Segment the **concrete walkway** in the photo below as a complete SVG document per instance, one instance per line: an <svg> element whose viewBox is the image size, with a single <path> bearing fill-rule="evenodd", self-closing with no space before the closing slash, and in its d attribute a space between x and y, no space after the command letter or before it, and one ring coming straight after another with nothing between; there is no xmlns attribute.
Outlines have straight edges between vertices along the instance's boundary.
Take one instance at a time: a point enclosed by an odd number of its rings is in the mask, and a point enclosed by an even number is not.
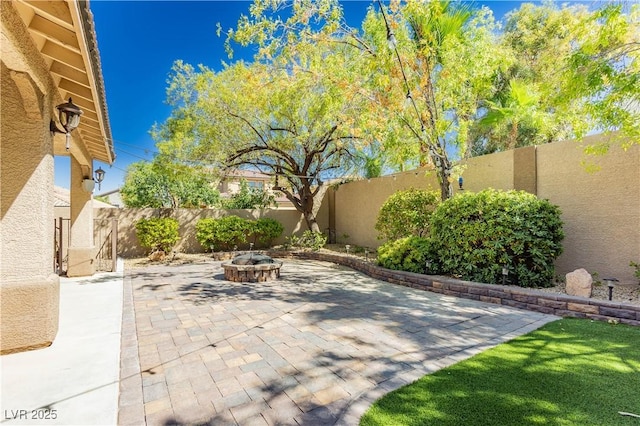
<svg viewBox="0 0 640 426"><path fill-rule="evenodd" d="M537 328L556 317L406 288L375 280L346 268L324 262L285 260L280 281L268 283L248 284L225 282L219 262L131 270L125 277L120 408L118 423L125 425L211 424L216 425L357 425L359 418L370 404L380 396L422 376Z"/></svg>
<svg viewBox="0 0 640 426"><path fill-rule="evenodd" d="M60 318L58 334L52 346L43 349L8 355L0 356L1 385L0 410L2 424L59 425L116 425L118 408L120 343L122 310L123 280L122 265L121 261L117 273L101 273L88 278L62 278L60 286Z"/></svg>

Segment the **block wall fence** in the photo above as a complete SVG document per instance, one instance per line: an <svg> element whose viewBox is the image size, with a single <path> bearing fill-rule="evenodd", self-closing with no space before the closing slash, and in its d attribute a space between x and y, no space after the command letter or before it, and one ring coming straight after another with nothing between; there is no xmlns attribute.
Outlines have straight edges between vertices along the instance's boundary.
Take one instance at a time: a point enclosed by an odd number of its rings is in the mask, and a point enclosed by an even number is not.
<svg viewBox="0 0 640 426"><path fill-rule="evenodd" d="M567 141L529 147L472 158L464 162L464 191L476 192L488 188L503 190L526 190L561 207L565 238L563 242L564 252L556 262L556 271L560 276L579 268L584 268L602 278L615 277L625 284L637 284L629 261L640 262L640 145L635 145L625 151L616 145L611 146L609 153L598 157L586 157L583 152L585 146L606 141L601 135L595 135L576 141ZM389 176L345 183L327 191L318 214L319 227L333 236L338 243L376 248L385 241L378 240L374 227L380 207L388 197L398 190L417 188L438 190L436 176L424 168ZM270 217L280 221L285 227L284 236L301 233L307 228L304 219L296 210L282 209L224 211L179 209L175 210L141 209L96 209L95 219L116 217L119 221L119 254L125 257L138 256L145 253L136 239L134 222L143 217L171 216L179 220L181 240L178 250L189 252L205 251L195 239L195 224L199 218L234 214L244 218ZM584 160L594 162L601 170L590 173L582 164ZM455 184L453 194L461 192Z"/></svg>

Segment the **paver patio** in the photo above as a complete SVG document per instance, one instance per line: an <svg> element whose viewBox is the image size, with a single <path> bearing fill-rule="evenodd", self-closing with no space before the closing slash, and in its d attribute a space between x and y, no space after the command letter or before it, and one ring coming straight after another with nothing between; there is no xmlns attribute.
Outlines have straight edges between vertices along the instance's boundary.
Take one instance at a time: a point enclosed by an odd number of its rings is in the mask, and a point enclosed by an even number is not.
<svg viewBox="0 0 640 426"><path fill-rule="evenodd" d="M128 271L125 280L120 408L119 424L130 424L301 425L357 424L364 410L378 397L422 376L543 325L557 317L411 289L376 280L344 267L317 261L284 260L280 280L264 283L233 283L225 281L220 262L174 266L160 266Z"/></svg>

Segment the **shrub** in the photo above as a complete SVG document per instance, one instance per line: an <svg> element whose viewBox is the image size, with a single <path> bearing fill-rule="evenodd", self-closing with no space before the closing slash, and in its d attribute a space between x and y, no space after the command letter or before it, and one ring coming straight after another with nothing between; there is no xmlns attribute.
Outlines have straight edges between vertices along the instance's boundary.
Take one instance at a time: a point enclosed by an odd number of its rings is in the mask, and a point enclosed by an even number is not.
<svg viewBox="0 0 640 426"><path fill-rule="evenodd" d="M252 231L254 239L254 243L258 241L268 246L270 246L275 239L281 236L284 231L284 226L277 220L269 218L261 218L252 223Z"/></svg>
<svg viewBox="0 0 640 426"><path fill-rule="evenodd" d="M502 192L490 189L477 193L460 194L440 204L433 213L431 225L432 242L438 255L438 272L480 282L500 283L502 279L502 266L507 265L513 283L523 287L551 287L554 274L553 261L561 254L563 234L559 208L524 191Z"/></svg>
<svg viewBox="0 0 640 426"><path fill-rule="evenodd" d="M148 219L141 219L135 223L137 237L142 247L150 248L152 252L162 251L166 253L170 252L175 245L180 240L178 229L178 220L171 218L150 218Z"/></svg>
<svg viewBox="0 0 640 426"><path fill-rule="evenodd" d="M294 248L303 248L307 249L318 250L323 247L327 241L327 237L325 234L318 232L313 232L310 230L306 230L301 237L297 237L296 235L292 235L287 238L286 246Z"/></svg>
<svg viewBox="0 0 640 426"><path fill-rule="evenodd" d="M226 216L219 219L207 218L199 220L196 224L196 238L204 248L214 247L229 251L233 246L247 241L247 236L251 230L249 221L236 216Z"/></svg>
<svg viewBox="0 0 640 426"><path fill-rule="evenodd" d="M410 236L428 236L430 223L430 217L435 208L439 203L439 193L433 191L413 189L396 192L387 199L380 209L375 227L375 229L379 232L378 239L384 239L393 240Z"/></svg>
<svg viewBox="0 0 640 426"><path fill-rule="evenodd" d="M389 269L399 270L420 273L431 272L426 270L426 261L434 258L431 241L427 238L412 236L388 242L378 248L378 264Z"/></svg>

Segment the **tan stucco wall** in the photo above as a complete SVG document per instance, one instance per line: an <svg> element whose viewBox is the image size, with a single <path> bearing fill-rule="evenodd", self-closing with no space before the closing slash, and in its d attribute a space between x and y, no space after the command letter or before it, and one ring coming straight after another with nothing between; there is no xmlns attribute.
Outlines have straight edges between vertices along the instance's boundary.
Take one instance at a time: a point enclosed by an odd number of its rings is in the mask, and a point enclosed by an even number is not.
<svg viewBox="0 0 640 426"><path fill-rule="evenodd" d="M1 3L2 29L0 44L2 51L1 60L0 181L0 285L2 334L0 340L0 351L4 353L51 344L57 332L59 280L53 273L53 142L48 128L51 112L55 109L53 95L55 88L46 66L9 1Z"/></svg>
<svg viewBox="0 0 640 426"><path fill-rule="evenodd" d="M612 145L608 154L593 159L601 168L600 172L590 173L579 163L584 159L583 146L599 139L598 137L588 137L581 143L570 141L538 146L538 196L549 200L560 207L564 223L565 238L563 242L564 252L556 263L557 273L564 274L582 266L591 273L597 272L600 278L615 277L627 283L637 282L629 265L630 260L640 261L640 145L636 145L625 152L618 146Z"/></svg>
<svg viewBox="0 0 640 426"><path fill-rule="evenodd" d="M340 243L346 243L372 247L377 247L381 242L376 238L377 234L374 228L379 209L387 198L398 190L411 188L424 189L432 189L439 192L439 187L434 173L429 173L424 169L402 173L395 175L352 182L341 185L335 190L335 231L336 241ZM324 203L328 205L328 197L325 197ZM344 238L346 233L349 238Z"/></svg>
<svg viewBox="0 0 640 426"><path fill-rule="evenodd" d="M85 177L91 177L89 169L82 170L82 166L72 154L70 161L71 176L70 185L70 238L70 245L68 251L68 257L67 276L71 277L92 275L95 271L94 256L95 258L95 249L93 239L94 231L92 197L92 193L85 191L82 187L82 182Z"/></svg>
<svg viewBox="0 0 640 426"><path fill-rule="evenodd" d="M208 251L197 242L195 237L197 221L202 218L218 218L228 215L235 215L247 219L257 219L263 217L273 218L282 223L285 229L283 236L274 243L278 244L284 242L284 237L294 234L300 234L307 229L304 219L301 214L294 209L285 208L261 210L228 210L206 209L95 209L95 218L101 220L114 218L118 219L118 255L125 257L134 257L146 254L146 249L141 247L135 233L135 223L142 218L161 217L171 217L177 219L180 225L179 232L181 238L175 250L190 253ZM323 206L318 214L318 221L321 229L328 229L328 222L327 207ZM105 225L109 222L105 220Z"/></svg>
<svg viewBox="0 0 640 426"><path fill-rule="evenodd" d="M562 275L578 268L586 268L590 273L597 272L600 277L617 277L622 283L632 284L637 282L629 265L630 260L640 262L640 146L636 145L625 152L613 145L610 152L597 160L602 169L590 175L582 165L584 145L598 140L600 136L584 138L584 143L567 141L477 157L468 160L463 173L465 190L475 192L488 188L505 190L516 189L527 190L549 200L561 208L565 234L564 253L556 263L557 274ZM437 187L434 176L424 179L424 173L406 172L397 175L396 179L389 177L347 183L340 186L335 193L335 229L338 242L371 247L378 247L383 241L377 240L374 227L380 207L392 192L413 187L418 188ZM342 234L349 234L349 239L341 238ZM454 193L458 191L454 182Z"/></svg>

